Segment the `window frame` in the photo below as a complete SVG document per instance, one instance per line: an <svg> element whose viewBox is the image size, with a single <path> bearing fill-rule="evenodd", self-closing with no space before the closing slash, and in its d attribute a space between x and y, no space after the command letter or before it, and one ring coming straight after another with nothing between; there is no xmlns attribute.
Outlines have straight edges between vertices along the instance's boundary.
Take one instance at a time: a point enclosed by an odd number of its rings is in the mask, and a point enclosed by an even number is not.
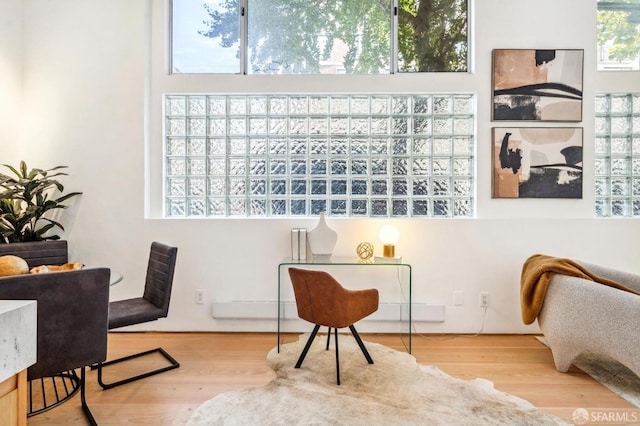
<svg viewBox="0 0 640 426"><path fill-rule="evenodd" d="M466 2L467 14L467 24L466 29L467 35L466 70L458 72L454 71L425 71L427 72L416 71L400 72L398 62L399 55L398 46L399 12L399 0L389 0L389 6L390 19L389 23L390 27L389 75L397 74L430 73L472 73L472 19L473 0L461 0ZM250 4L250 0L238 0L240 9L239 24L240 43L239 62L239 72L232 74L247 75L254 75L254 73L248 73L249 64L248 63L248 22L251 11ZM167 18L169 31L168 35L169 43L168 65L167 67L169 75L185 75L192 74L213 75L230 74L225 72L195 73L182 73L174 72L173 61L173 5L175 0L167 0L168 15ZM369 74L372 75L387 75L387 73Z"/></svg>
<svg viewBox="0 0 640 426"><path fill-rule="evenodd" d="M420 78L428 73L405 73L377 75L288 75L285 79L280 75L198 74L171 74L169 66L171 37L169 30L171 21L169 15L170 0L147 0L146 39L147 44L144 75L144 130L140 136L144 141L144 154L145 164L140 169L144 184L144 198L140 201L144 207L144 218L149 219L161 219L180 220L176 218L168 218L164 213L165 186L163 181L166 171L164 159L163 126L163 94L168 93L178 93L193 94L233 92L238 93L269 93L277 91L335 93L356 92L365 90L374 93L414 93L419 80L420 91L434 93L473 93L477 97L471 61L467 72L450 72L429 73L429 79ZM476 215L481 202L477 195L478 181L474 180L474 209ZM473 16L474 0L469 0L468 16ZM473 21L468 22L469 35L473 33L472 29ZM470 59L473 51L471 45L468 50ZM473 176L478 177L477 165ZM477 158L478 146L473 154Z"/></svg>
<svg viewBox="0 0 640 426"><path fill-rule="evenodd" d="M605 53L607 45L600 45L598 41L596 44L596 69L600 72L614 72L618 71L640 73L640 53L639 51L635 59L625 61L617 62L613 60L608 60L608 53ZM623 13L627 12L631 15L636 14L640 15L640 3L626 3L614 0L608 1L597 0L597 8L596 31L599 39L600 17L602 13ZM636 22L636 31L640 32L640 22ZM607 55L607 59L603 58ZM607 40L610 42L613 40Z"/></svg>

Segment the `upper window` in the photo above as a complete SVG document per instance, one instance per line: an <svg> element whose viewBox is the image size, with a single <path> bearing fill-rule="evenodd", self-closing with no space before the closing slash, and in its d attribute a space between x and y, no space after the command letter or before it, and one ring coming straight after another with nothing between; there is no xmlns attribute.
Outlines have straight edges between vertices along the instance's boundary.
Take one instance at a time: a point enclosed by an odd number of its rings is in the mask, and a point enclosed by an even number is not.
<svg viewBox="0 0 640 426"><path fill-rule="evenodd" d="M598 70L640 70L640 0L598 0Z"/></svg>
<svg viewBox="0 0 640 426"><path fill-rule="evenodd" d="M465 72L468 68L468 0L382 0L378 1L342 0L317 2L280 0L172 0L172 73L305 74L384 74L400 72Z"/></svg>

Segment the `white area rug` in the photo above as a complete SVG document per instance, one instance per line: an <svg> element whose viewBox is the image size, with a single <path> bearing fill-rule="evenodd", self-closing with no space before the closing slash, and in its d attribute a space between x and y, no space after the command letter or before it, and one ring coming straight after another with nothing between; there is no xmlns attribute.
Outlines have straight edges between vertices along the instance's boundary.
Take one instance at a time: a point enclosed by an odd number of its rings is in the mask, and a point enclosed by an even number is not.
<svg viewBox="0 0 640 426"><path fill-rule="evenodd" d="M637 407L640 407L640 378L625 366L612 359L592 353L583 353L573 362L577 367L611 390Z"/></svg>
<svg viewBox="0 0 640 426"><path fill-rule="evenodd" d="M625 366L611 358L590 352L584 352L575 359L573 364L581 370L606 387L635 406L640 408L640 378ZM547 341L544 337L540 336L536 338L546 346L549 346Z"/></svg>
<svg viewBox="0 0 640 426"><path fill-rule="evenodd" d="M523 399L495 390L491 382L482 378L469 381L453 378L435 367L419 365L413 356L374 343L364 342L376 364L369 365L351 335L341 335L340 343L341 386L336 386L335 353L333 345L329 351L325 350L326 339L317 337L301 368L296 370L294 366L308 336L305 334L296 342L283 345L279 354L274 347L267 356L267 363L278 376L266 386L224 393L202 404L191 417L187 425L395 425L544 425L569 424L563 420L545 413Z"/></svg>

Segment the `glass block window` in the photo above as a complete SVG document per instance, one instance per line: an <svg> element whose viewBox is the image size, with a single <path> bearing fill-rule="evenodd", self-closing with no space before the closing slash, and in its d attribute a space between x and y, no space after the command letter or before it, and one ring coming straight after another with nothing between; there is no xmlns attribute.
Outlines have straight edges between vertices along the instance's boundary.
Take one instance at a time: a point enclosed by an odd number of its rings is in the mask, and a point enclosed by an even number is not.
<svg viewBox="0 0 640 426"><path fill-rule="evenodd" d="M630 94L600 94L596 96L595 147L595 213L597 217L640 217L640 92Z"/></svg>
<svg viewBox="0 0 640 426"><path fill-rule="evenodd" d="M165 96L165 213L167 217L266 217L311 216L325 211L328 216L349 217L474 217L475 96L469 94L371 95L351 94L192 95L174 94Z"/></svg>

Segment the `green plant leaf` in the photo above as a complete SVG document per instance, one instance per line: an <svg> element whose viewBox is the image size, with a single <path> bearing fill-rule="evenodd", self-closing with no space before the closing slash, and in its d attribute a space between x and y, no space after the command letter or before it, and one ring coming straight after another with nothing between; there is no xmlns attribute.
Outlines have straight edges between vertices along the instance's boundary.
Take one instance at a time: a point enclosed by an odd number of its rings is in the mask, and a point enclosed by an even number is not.
<svg viewBox="0 0 640 426"><path fill-rule="evenodd" d="M56 199L55 202L60 203L67 200L68 199L78 195L80 195L83 193L81 192L73 192L68 194L67 194Z"/></svg>
<svg viewBox="0 0 640 426"><path fill-rule="evenodd" d="M63 192L65 187L53 177L67 176L67 173L58 171L68 166L58 166L48 169L33 168L29 170L25 161L21 161L18 168L5 164L4 166L16 175L17 179L8 175L0 174L0 186L3 190L0 194L0 243L5 242L11 243L16 242L38 241L54 239L59 239L59 235L44 235L55 228L64 229L60 223L44 216L51 210L68 208L63 202L75 196L81 195L80 191L61 195L55 199L51 198L56 191ZM48 172L54 172L50 176Z"/></svg>
<svg viewBox="0 0 640 426"><path fill-rule="evenodd" d="M9 165L5 164L4 165L4 166L10 169L15 175L19 177L21 176L19 172L13 167Z"/></svg>
<svg viewBox="0 0 640 426"><path fill-rule="evenodd" d="M20 165L21 177L24 178L30 179L28 174L27 171L28 169L26 163L27 162L21 161Z"/></svg>

